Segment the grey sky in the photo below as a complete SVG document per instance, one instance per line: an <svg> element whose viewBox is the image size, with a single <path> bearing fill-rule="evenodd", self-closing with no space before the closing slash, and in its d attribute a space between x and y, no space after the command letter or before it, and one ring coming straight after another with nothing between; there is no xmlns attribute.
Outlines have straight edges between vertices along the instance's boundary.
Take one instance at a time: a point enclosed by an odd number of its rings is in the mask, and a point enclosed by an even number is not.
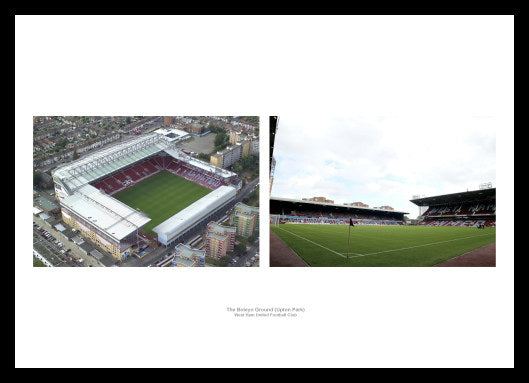
<svg viewBox="0 0 529 383"><path fill-rule="evenodd" d="M277 161L272 196L294 198L324 196L338 203L361 201L371 206L389 205L398 210L408 212L410 217L418 215L418 208L408 201L416 194L429 196L477 189L481 183L490 181L496 187L496 123L493 117L440 117L436 116L392 117L301 116L281 115L279 121L274 150L274 155Z"/></svg>

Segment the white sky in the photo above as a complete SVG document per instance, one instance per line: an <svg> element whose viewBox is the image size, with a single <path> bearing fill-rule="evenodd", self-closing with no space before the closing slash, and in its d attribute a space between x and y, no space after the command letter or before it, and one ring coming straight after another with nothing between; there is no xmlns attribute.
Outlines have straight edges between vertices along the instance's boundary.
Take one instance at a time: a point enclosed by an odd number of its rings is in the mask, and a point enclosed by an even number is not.
<svg viewBox="0 0 529 383"><path fill-rule="evenodd" d="M280 115L274 150L276 165L272 196L294 198L324 196L338 203L362 201L371 207L386 205L410 213L408 217L415 218L418 213L418 207L408 201L416 194L429 196L478 189L482 182L491 182L496 187L496 120L491 117L441 117L437 116L411 117L371 117L291 115Z"/></svg>

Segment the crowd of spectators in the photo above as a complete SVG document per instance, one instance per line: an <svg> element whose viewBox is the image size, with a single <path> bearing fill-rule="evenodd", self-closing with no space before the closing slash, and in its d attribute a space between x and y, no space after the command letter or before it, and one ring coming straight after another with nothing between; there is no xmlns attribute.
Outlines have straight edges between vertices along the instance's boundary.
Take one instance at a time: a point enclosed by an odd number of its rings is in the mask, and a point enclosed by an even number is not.
<svg viewBox="0 0 529 383"><path fill-rule="evenodd" d="M480 203L470 203L429 207L426 212L422 214L423 220L418 224L425 226L447 226L476 227L481 226L488 227L495 226L496 203L492 202L482 202Z"/></svg>
<svg viewBox="0 0 529 383"><path fill-rule="evenodd" d="M110 195L120 192L158 173L164 169L174 174L205 187L214 190L221 186L226 184L223 179L205 170L169 156L155 156L120 170L93 183L95 187Z"/></svg>
<svg viewBox="0 0 529 383"><path fill-rule="evenodd" d="M351 219L354 225L404 225L404 220L388 216L379 216L367 213L363 214L358 213L352 214L305 210L302 211L298 210L296 211L291 211L286 214L281 214L279 220L280 223L291 223L314 224L349 224Z"/></svg>
<svg viewBox="0 0 529 383"><path fill-rule="evenodd" d="M437 217L451 215L467 216L472 215L495 215L496 207L495 203L476 203L474 204L462 204L447 206L435 206L429 207L427 211L422 215L425 217Z"/></svg>

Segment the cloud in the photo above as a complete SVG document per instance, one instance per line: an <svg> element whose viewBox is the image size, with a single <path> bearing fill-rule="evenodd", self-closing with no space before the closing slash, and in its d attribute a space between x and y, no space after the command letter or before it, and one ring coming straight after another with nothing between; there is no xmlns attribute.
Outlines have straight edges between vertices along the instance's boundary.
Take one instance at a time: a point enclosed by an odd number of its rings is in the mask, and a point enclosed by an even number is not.
<svg viewBox="0 0 529 383"><path fill-rule="evenodd" d="M496 142L496 121L489 117L476 117L416 116L412 117L390 116L376 118L337 116L280 116L274 151L277 162L272 196L298 198L322 195L338 203L360 201L374 206L386 205L408 210L415 207L408 202L414 194L434 195L476 189L480 183L491 181L495 186Z"/></svg>

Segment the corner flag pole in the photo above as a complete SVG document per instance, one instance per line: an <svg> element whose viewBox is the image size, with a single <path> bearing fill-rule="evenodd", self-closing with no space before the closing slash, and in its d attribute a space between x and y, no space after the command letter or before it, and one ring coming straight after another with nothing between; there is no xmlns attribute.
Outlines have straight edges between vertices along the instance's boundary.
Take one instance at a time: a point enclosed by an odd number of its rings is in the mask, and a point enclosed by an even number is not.
<svg viewBox="0 0 529 383"><path fill-rule="evenodd" d="M350 242L350 230L351 226L349 224L349 232L348 241L348 245L347 260L349 256Z"/></svg>
<svg viewBox="0 0 529 383"><path fill-rule="evenodd" d="M348 259L350 251L350 234L351 226L353 226L352 219L350 219L349 226L348 244L347 260Z"/></svg>

